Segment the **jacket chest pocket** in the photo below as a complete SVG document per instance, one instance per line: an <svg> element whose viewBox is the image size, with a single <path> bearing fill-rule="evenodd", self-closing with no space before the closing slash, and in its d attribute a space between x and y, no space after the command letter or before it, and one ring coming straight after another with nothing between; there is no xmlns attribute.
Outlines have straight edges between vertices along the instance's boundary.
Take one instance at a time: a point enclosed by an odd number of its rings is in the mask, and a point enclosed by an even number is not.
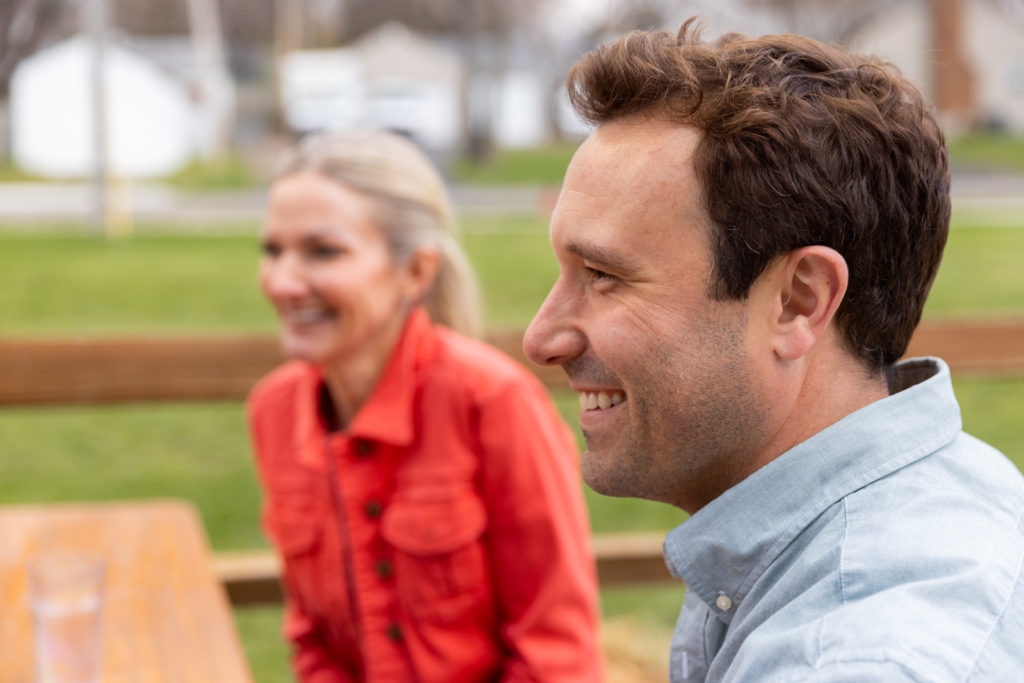
<svg viewBox="0 0 1024 683"><path fill-rule="evenodd" d="M282 504L276 501L267 511L265 520L266 528L284 563L284 584L290 598L299 602L307 611L316 612L319 591L318 585L322 572L319 565L323 558L323 511L312 505L299 505L290 500Z"/></svg>
<svg viewBox="0 0 1024 683"><path fill-rule="evenodd" d="M404 607L413 615L444 620L455 619L476 604L485 599L489 592L486 555L480 538L486 527L486 512L480 500L468 489L464 491L459 489L445 489L400 496L387 507L382 520L382 536L395 548L395 577L399 595Z"/></svg>

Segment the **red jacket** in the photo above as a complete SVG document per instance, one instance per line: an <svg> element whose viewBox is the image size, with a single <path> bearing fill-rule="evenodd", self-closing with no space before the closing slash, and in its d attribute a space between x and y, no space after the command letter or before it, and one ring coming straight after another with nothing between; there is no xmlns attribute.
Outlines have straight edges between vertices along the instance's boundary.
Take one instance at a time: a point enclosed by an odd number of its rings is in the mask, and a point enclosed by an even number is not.
<svg viewBox="0 0 1024 683"><path fill-rule="evenodd" d="M249 396L249 417L264 493L263 527L283 558L287 597L284 633L295 645L294 667L302 681L602 681L603 669L597 638L596 577L580 485L574 437L558 416L544 388L527 371L492 348L430 324L425 312L416 310L378 384L346 430L328 433L319 409L323 378L316 366L291 361L262 380Z"/></svg>

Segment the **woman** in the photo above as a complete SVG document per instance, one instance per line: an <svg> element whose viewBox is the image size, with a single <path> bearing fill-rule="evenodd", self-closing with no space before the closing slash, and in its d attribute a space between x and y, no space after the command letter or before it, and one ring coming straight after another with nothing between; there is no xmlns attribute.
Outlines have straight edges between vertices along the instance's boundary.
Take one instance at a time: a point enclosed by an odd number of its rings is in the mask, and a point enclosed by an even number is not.
<svg viewBox="0 0 1024 683"><path fill-rule="evenodd" d="M387 133L360 131L314 138L302 146L271 185L263 237L260 287L279 315L282 349L292 360L263 379L249 396L249 417L264 494L263 527L283 558L286 593L285 635L294 643L294 667L302 681L594 681L603 678L596 638L596 585L572 434L558 418L543 387L529 373L493 349L467 337L477 330L477 306L471 274L450 232L452 223L443 181L426 157L405 139Z"/></svg>

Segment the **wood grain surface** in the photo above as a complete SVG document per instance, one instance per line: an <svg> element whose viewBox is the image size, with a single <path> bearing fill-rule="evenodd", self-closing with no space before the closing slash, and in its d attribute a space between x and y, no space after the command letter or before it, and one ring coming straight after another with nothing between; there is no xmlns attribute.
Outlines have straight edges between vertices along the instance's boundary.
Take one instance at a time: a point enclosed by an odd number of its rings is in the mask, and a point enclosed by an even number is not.
<svg viewBox="0 0 1024 683"><path fill-rule="evenodd" d="M107 556L108 565L103 612L102 683L148 683L187 682L247 683L252 680L223 587L211 569L210 553L200 519L190 503L172 500L77 504L0 506L0 681L7 683L31 683L34 679L32 622L27 591L26 560L37 552L54 549L100 551Z"/></svg>

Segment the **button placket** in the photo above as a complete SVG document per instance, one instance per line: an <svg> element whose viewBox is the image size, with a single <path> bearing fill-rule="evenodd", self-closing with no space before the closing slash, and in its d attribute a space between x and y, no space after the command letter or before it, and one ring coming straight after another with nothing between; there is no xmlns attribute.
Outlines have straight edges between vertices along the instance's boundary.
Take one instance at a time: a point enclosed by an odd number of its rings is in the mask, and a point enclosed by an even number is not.
<svg viewBox="0 0 1024 683"><path fill-rule="evenodd" d="M364 439L355 439L352 444L352 448L355 454L360 457L368 457L374 454L375 448L375 444L371 441Z"/></svg>
<svg viewBox="0 0 1024 683"><path fill-rule="evenodd" d="M375 571L378 577L382 579L390 579L393 574L393 565L389 560L381 558L375 563Z"/></svg>
<svg viewBox="0 0 1024 683"><path fill-rule="evenodd" d="M364 505L364 513L368 519L375 520L379 519L381 517L383 510L383 506L379 501L371 500Z"/></svg>

